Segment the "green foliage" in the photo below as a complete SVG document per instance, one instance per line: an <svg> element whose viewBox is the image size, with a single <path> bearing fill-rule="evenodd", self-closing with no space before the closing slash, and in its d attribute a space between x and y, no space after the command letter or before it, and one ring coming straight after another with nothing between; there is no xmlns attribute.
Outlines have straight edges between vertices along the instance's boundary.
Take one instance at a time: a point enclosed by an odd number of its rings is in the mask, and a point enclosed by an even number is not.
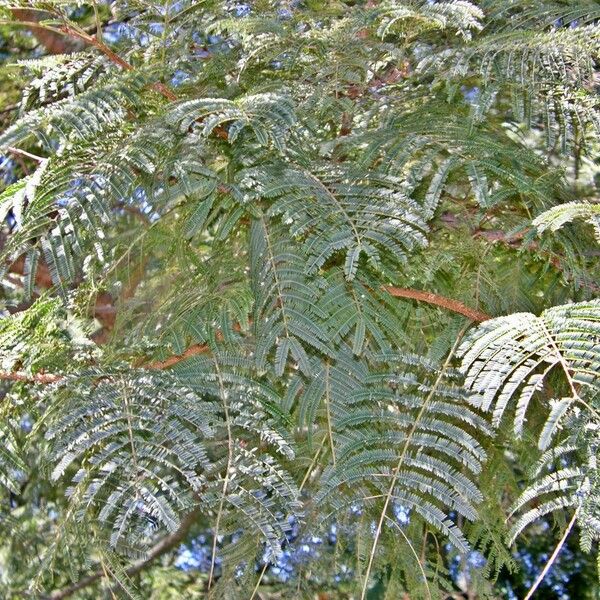
<svg viewBox="0 0 600 600"><path fill-rule="evenodd" d="M529 505L534 505L515 522L511 530L512 540L528 525L551 512L568 507L582 507L580 517L583 546L589 551L592 541L600 536L597 516L599 491L597 487L596 461L598 410L600 359L598 352L598 337L600 318L600 302L592 301L547 309L540 317L525 313L494 319L479 327L463 349L463 368L466 374L465 385L476 394L478 404L486 411L493 405L493 422L499 424L510 402L514 400L514 432L517 437L522 434L527 414L534 398L547 388L550 396L547 417L539 434L538 445L543 454L531 470L532 482L517 500L512 512L520 511Z"/></svg>
<svg viewBox="0 0 600 600"><path fill-rule="evenodd" d="M556 231L566 224L577 219L582 219L593 226L596 239L600 242L600 208L597 204L572 202L559 205L548 210L541 214L533 221L533 225L542 233L547 230Z"/></svg>
<svg viewBox="0 0 600 600"><path fill-rule="evenodd" d="M508 591L518 564L510 545L554 514L559 526L576 510L583 551L596 550L600 520L597 459L599 344L598 260L589 223L598 237L597 171L599 7L592 1L424 1L249 2L247 15L231 2L133 2L110 5L61 2L3 3L2 22L15 41L24 26L48 50L43 33L76 40L64 53L17 60L11 67L21 100L0 135L0 151L15 158L15 178L0 191L2 281L0 483L0 577L8 598L60 593L86 598L254 597L265 588L280 593L347 597L430 598L461 593L493 598ZM278 582L272 567L298 539L324 539L333 524L338 538L313 561L297 565L291 583ZM193 581L171 564L181 548L202 534L209 543L208 567ZM522 438L539 441L527 461L513 452ZM17 5L43 20L38 28L18 22ZM469 567L476 549L487 564ZM471 324L492 317L462 338Z"/></svg>

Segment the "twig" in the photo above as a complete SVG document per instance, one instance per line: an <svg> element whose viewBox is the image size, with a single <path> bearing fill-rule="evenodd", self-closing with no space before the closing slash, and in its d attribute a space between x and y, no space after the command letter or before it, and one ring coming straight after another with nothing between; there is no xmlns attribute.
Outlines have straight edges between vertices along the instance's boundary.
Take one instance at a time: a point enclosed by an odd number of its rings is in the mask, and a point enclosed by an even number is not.
<svg viewBox="0 0 600 600"><path fill-rule="evenodd" d="M83 30L78 29L66 23L61 29L65 34L81 40L83 42L96 48L106 56L109 60L123 69L129 71L135 70L131 64L116 53L96 36L88 34ZM157 82L150 86L166 98L171 101L177 100L177 96L163 83Z"/></svg>
<svg viewBox="0 0 600 600"><path fill-rule="evenodd" d="M125 70L130 71L135 70L131 64L116 53L102 41L101 36L91 35L73 23L64 22L63 26L57 27L43 24L39 22L30 20L18 20L19 14L25 14L23 11L13 10L13 14L18 18L15 21L5 20L0 21L0 24L26 27L35 32L46 32L54 36L72 37L98 49L101 52L112 62ZM174 102L178 98L164 83L156 82L151 87L169 100ZM49 51L54 51L53 43L56 41L53 39L44 44ZM37 10L37 12L46 12Z"/></svg>
<svg viewBox="0 0 600 600"><path fill-rule="evenodd" d="M129 567L125 571L128 576L133 576L140 572L144 569L159 557L179 544L185 537L192 526L195 522L200 513L200 509L196 508L186 515L183 519L178 529L171 534L164 537L154 546L149 551L146 557L134 563ZM49 596L41 597L45 600L62 600L95 583L104 577L104 572L99 570L66 588L52 592Z"/></svg>
<svg viewBox="0 0 600 600"><path fill-rule="evenodd" d="M156 370L163 370L169 368L182 361L196 355L205 353L209 351L209 347L204 344L196 344L186 349L181 355L174 355L169 357L163 361L157 361L146 364L144 368Z"/></svg>
<svg viewBox="0 0 600 600"><path fill-rule="evenodd" d="M421 301L441 307L451 311L465 316L475 322L483 322L492 318L490 315L471 308L460 302L440 295L429 292L411 289L394 287L395 286L385 286L384 289L393 296Z"/></svg>
<svg viewBox="0 0 600 600"><path fill-rule="evenodd" d="M218 362L215 357L214 361L219 387L219 394L223 407L227 433L228 455L221 496L215 522L211 555L211 563L207 586L207 590L210 591L216 566L217 544L219 535L219 529L226 497L234 455L233 438L227 400L227 396Z"/></svg>
<svg viewBox="0 0 600 600"><path fill-rule="evenodd" d="M20 156L26 157L34 160L40 163L46 160L45 158L39 156L18 148L12 147L7 147L6 150L11 153Z"/></svg>
<svg viewBox="0 0 600 600"><path fill-rule="evenodd" d="M269 565L269 561L265 561L265 563L261 571L256 584L251 595L250 600L254 600L257 594L263 578Z"/></svg>
<svg viewBox="0 0 600 600"><path fill-rule="evenodd" d="M563 535L543 569L523 600L530 600L552 566L565 543L576 521L582 506L579 506L575 511Z"/></svg>
<svg viewBox="0 0 600 600"><path fill-rule="evenodd" d="M431 592L425 571L423 567L423 559L420 559L415 550L413 545L398 523L386 515L386 519L392 526L396 527L399 532L403 537L416 560L417 564L422 576L425 586L428 600L432 600ZM425 547L423 544L423 551ZM426 534L425 537L426 540Z"/></svg>

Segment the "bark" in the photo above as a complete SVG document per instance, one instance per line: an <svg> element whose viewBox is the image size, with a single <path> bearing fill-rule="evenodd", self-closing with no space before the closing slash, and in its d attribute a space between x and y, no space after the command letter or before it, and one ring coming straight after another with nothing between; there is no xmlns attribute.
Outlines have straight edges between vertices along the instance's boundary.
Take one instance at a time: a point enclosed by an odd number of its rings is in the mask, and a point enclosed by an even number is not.
<svg viewBox="0 0 600 600"><path fill-rule="evenodd" d="M37 40L46 50L50 54L62 54L72 52L81 48L82 44L78 41L50 30L42 26L36 26L35 24L51 17L50 13L40 10L33 9L13 8L11 11L15 19L21 22L29 24L28 28Z"/></svg>

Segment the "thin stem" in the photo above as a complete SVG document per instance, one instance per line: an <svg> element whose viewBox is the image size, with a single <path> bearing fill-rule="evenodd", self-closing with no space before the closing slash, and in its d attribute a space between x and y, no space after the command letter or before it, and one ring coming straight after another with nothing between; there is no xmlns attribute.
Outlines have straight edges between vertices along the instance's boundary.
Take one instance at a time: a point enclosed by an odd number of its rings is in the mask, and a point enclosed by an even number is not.
<svg viewBox="0 0 600 600"><path fill-rule="evenodd" d="M336 465L336 458L334 442L333 435L331 415L330 408L330 367L329 362L327 359L325 369L325 403L327 419L328 436L332 455L332 459L333 465Z"/></svg>
<svg viewBox="0 0 600 600"><path fill-rule="evenodd" d="M11 153L20 156L26 157L34 160L40 163L45 161L47 159L15 147L7 147L6 150Z"/></svg>
<svg viewBox="0 0 600 600"><path fill-rule="evenodd" d="M307 470L299 488L299 493L300 493L309 479L310 475L325 444L326 437L324 437Z"/></svg>
<svg viewBox="0 0 600 600"><path fill-rule="evenodd" d="M392 480L388 489L378 523L373 542L364 579L361 596L361 600L365 600L368 586L369 578L372 568L378 543L382 529L398 478L401 469L408 450L409 445L417 429L418 425L435 393L441 382L443 377L466 330L466 326L462 328L437 378L417 415L415 420L408 434L405 442L397 465L392 473Z"/></svg>
<svg viewBox="0 0 600 600"><path fill-rule="evenodd" d="M565 531L543 569L523 600L530 600L537 589L554 563L566 541L576 521L582 506L578 506L573 515Z"/></svg>
<svg viewBox="0 0 600 600"><path fill-rule="evenodd" d="M253 590L250 600L254 600L254 599L257 594L263 578L265 574L268 567L269 563L270 562L266 561L261 571L256 584Z"/></svg>
<svg viewBox="0 0 600 600"><path fill-rule="evenodd" d="M228 456L221 496L214 529L211 559L211 563L207 589L210 590L212 584L216 562L217 539L226 495L229 482L230 471L232 467L233 459L233 441L227 401L227 395L218 362L215 356L214 361L224 413L226 427L228 440Z"/></svg>
<svg viewBox="0 0 600 600"><path fill-rule="evenodd" d="M290 339L290 333L288 327L288 318L285 305L283 289L279 277L275 254L272 245L269 233L264 218L261 217L261 223L263 227L265 238L268 254L268 259L272 266L273 276L280 304L282 319L286 338Z"/></svg>
<svg viewBox="0 0 600 600"><path fill-rule="evenodd" d="M98 8L97 1L94 0L93 5L95 21L96 33L95 32L96 37L101 44L102 42L102 24L99 17L99 13Z"/></svg>
<svg viewBox="0 0 600 600"><path fill-rule="evenodd" d="M106 567L105 560L104 562L104 557L101 555L100 559L101 563L101 567L105 578L108 579L110 578L110 575ZM117 600L116 596L113 589L112 588L109 590L113 600Z"/></svg>
<svg viewBox="0 0 600 600"><path fill-rule="evenodd" d="M46 25L40 23L35 21L27 21L4 19L0 19L0 25L9 26L20 26L32 29L43 29L51 32L54 34L63 36L67 37L69 35L66 31Z"/></svg>
<svg viewBox="0 0 600 600"><path fill-rule="evenodd" d="M386 519L394 526L396 527L403 537L408 545L417 563L423 579L425 586L426 586L427 596L429 600L433 600L432 599L430 588L427 579L426 574L423 567L422 562L415 550L413 545L400 526L392 519L386 515ZM426 532L425 538L427 534Z"/></svg>
<svg viewBox="0 0 600 600"><path fill-rule="evenodd" d="M122 388L123 398L125 406L126 412L126 417L128 433L128 437L130 445L132 456L132 460L134 468L136 472L137 477L138 465L136 449L134 443L132 418L130 407L128 400L128 395L125 384L123 381Z"/></svg>

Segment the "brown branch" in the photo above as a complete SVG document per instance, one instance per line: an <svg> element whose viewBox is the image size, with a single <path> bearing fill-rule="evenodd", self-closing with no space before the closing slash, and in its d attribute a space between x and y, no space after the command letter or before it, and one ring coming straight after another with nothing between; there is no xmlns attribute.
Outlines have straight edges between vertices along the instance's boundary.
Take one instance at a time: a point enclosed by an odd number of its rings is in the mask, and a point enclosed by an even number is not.
<svg viewBox="0 0 600 600"><path fill-rule="evenodd" d="M473 309L458 301L430 292L384 285L383 289L395 297L411 299L434 305L464 316L477 323L492 319L490 315ZM182 354L171 356L161 361L154 361L140 366L143 368L153 370L165 370L189 358L209 351L209 346L204 344L195 344L186 349ZM0 380L6 380L20 382L27 382L35 384L48 384L55 383L63 379L65 375L40 373L31 375L21 372L0 372Z"/></svg>
<svg viewBox="0 0 600 600"><path fill-rule="evenodd" d="M77 29L67 24L60 29L66 34L76 38L96 48L106 56L112 62L124 70L131 71L135 69L131 64L116 53L95 35L91 35L82 30ZM156 82L151 87L170 101L177 101L177 97L164 83Z"/></svg>
<svg viewBox="0 0 600 600"><path fill-rule="evenodd" d="M12 13L16 20L8 23L28 28L50 54L60 54L76 49L68 44L68 37L73 38L96 48L101 52L112 62L124 70L131 71L135 69L131 64L116 53L96 35L91 35L83 29L65 22L60 28L39 23L52 14L46 11L37 9L12 9ZM178 98L165 84L159 82L152 84L152 88L170 101L174 101Z"/></svg>
<svg viewBox="0 0 600 600"><path fill-rule="evenodd" d="M42 46L51 54L62 54L70 52L76 49L76 48L61 31L38 23L51 15L46 11L33 8L12 8L11 11L13 16L16 20L15 24L25 27L30 30L33 35Z"/></svg>
<svg viewBox="0 0 600 600"><path fill-rule="evenodd" d="M209 351L209 346L202 344L196 344L188 348L180 355L174 355L162 361L158 361L149 363L142 368L157 370L163 370L175 365L182 361L194 356L205 353Z"/></svg>
<svg viewBox="0 0 600 600"><path fill-rule="evenodd" d="M39 373L31 375L21 372L15 371L17 372L0 372L0 380L5 380L9 381L33 383L46 384L56 383L64 378L64 376L59 374L51 374Z"/></svg>
<svg viewBox="0 0 600 600"><path fill-rule="evenodd" d="M18 148L12 147L7 147L6 150L10 153L20 156L32 159L39 163L44 162L45 158L39 156Z"/></svg>
<svg viewBox="0 0 600 600"><path fill-rule="evenodd" d="M159 557L173 548L182 542L200 514L200 508L195 508L183 518L178 529L174 532L166 536L150 549L145 558L139 560L128 567L125 572L130 577L135 575L142 571ZM61 590L56 590L47 596L43 596L44 600L62 600L91 585L102 579L105 575L104 570L99 570L72 585Z"/></svg>
<svg viewBox="0 0 600 600"><path fill-rule="evenodd" d="M492 318L490 315L471 308L460 302L440 295L429 292L411 289L394 287L395 286L385 286L384 289L393 296L396 297L411 299L428 303L462 315L470 319L475 322L482 322Z"/></svg>
<svg viewBox="0 0 600 600"><path fill-rule="evenodd" d="M35 384L50 384L59 382L66 377L66 375L58 374L43 373L29 374L17 371L11 372L4 372L0 371L0 380L30 383ZM205 353L209 351L209 345L197 344L188 348L180 355L174 355L169 357L163 361L156 361L140 366L143 368L153 370L165 370L193 356Z"/></svg>

